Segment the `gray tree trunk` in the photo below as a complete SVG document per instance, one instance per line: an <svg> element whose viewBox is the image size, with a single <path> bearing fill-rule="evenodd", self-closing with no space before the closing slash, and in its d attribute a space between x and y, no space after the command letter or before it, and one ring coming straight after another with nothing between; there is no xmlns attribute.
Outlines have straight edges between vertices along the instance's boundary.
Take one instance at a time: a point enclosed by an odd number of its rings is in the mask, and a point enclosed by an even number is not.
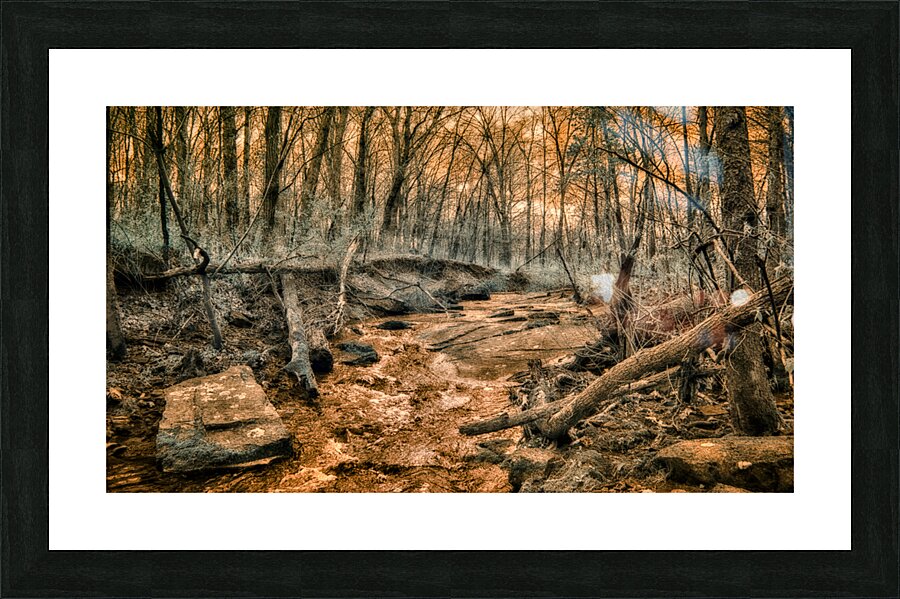
<svg viewBox="0 0 900 599"><path fill-rule="evenodd" d="M230 235L236 232L239 220L238 188L237 171L237 155L236 140L237 134L235 120L235 107L224 106L219 108L222 122L222 151L225 200L225 213L226 217L225 224Z"/></svg>
<svg viewBox="0 0 900 599"><path fill-rule="evenodd" d="M106 346L112 360L120 360L126 356L126 346L121 327L111 254L110 241L111 205L113 198L113 189L111 173L111 158L112 160L110 108L106 107L106 122L107 126L106 137L107 161L106 184L106 196L107 212L106 235L107 258L106 265L107 270L106 287Z"/></svg>
<svg viewBox="0 0 900 599"><path fill-rule="evenodd" d="M265 159L265 184L267 185L263 199L266 231L270 232L275 228L278 199L280 192L280 183L281 163L279 153L281 149L281 107L275 106L268 108L265 129L265 136L266 152Z"/></svg>
<svg viewBox="0 0 900 599"><path fill-rule="evenodd" d="M768 151L766 209L767 219L769 228L776 236L783 237L786 231L785 219L784 170L784 129L782 108L775 106L766 107L766 112L768 128Z"/></svg>
<svg viewBox="0 0 900 599"><path fill-rule="evenodd" d="M726 227L730 230L744 233L731 241L737 270L747 283L759 291L761 280L756 261L756 242L749 233L758 225L758 207L753 191L750 152L745 107L719 107L716 112L717 149L722 160L723 179L722 198ZM733 426L739 433L757 436L770 435L778 432L781 422L768 382L762 359L762 345L760 325L752 323L742 330L735 330L731 335L729 345L731 349L727 358L726 377ZM740 286L733 279L731 289L736 289Z"/></svg>

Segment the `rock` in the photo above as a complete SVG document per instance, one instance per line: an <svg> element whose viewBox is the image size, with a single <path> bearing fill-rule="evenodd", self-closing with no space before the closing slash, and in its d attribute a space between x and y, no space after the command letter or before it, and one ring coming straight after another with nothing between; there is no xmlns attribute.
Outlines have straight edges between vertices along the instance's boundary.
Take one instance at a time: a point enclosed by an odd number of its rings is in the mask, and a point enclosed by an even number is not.
<svg viewBox="0 0 900 599"><path fill-rule="evenodd" d="M745 489L719 483L714 485L710 488L708 492L713 493L746 493L750 492Z"/></svg>
<svg viewBox="0 0 900 599"><path fill-rule="evenodd" d="M230 311L226 317L226 318L231 325L238 328L252 328L253 324L249 316L243 313L235 311Z"/></svg>
<svg viewBox="0 0 900 599"><path fill-rule="evenodd" d="M179 380L183 380L198 377L202 377L207 375L206 367L202 354L195 349L191 348L181 358L173 373L177 376Z"/></svg>
<svg viewBox="0 0 900 599"><path fill-rule="evenodd" d="M276 411L254 379L252 371L247 365L239 365L215 375L187 380L165 390L166 405L157 436L157 459L164 472L186 472L214 469L237 468L266 464L278 458L290 455L292 450L291 438Z"/></svg>
<svg viewBox="0 0 900 599"><path fill-rule="evenodd" d="M448 311L463 311L464 307L462 305L458 304L449 304L445 306Z"/></svg>
<svg viewBox="0 0 900 599"><path fill-rule="evenodd" d="M471 291L465 292L459 295L459 301L486 301L491 299L490 293L484 290L475 290Z"/></svg>
<svg viewBox="0 0 900 599"><path fill-rule="evenodd" d="M586 492L594 492L602 489L607 482L614 468L610 461L599 452L589 449L572 452L565 459L564 466L553 472L542 485L542 492L561 493Z"/></svg>
<svg viewBox="0 0 900 599"><path fill-rule="evenodd" d="M242 361L246 364L252 368L259 368L264 364L264 360L263 356L259 351L255 350L248 350L242 353Z"/></svg>
<svg viewBox="0 0 900 599"><path fill-rule="evenodd" d="M488 318L505 318L514 316L515 313L514 310L508 309L506 310L499 310L495 312L488 316Z"/></svg>
<svg viewBox="0 0 900 599"><path fill-rule="evenodd" d="M730 437L714 439L701 439L678 442L659 451L656 459L670 470L670 477L674 480L679 480L713 486L718 483L755 491L776 492L793 492L793 436L778 437Z"/></svg>
<svg viewBox="0 0 900 599"><path fill-rule="evenodd" d="M401 330L408 329L412 328L412 324L402 321L394 320L390 320L379 324L374 327L381 330Z"/></svg>
<svg viewBox="0 0 900 599"><path fill-rule="evenodd" d="M353 365L369 365L378 362L380 357L372 346L367 344L356 342L346 342L338 344L338 348L343 351L358 356L354 359L342 361L344 364Z"/></svg>
<svg viewBox="0 0 900 599"><path fill-rule="evenodd" d="M310 350L308 354L312 370L317 374L325 374L330 373L333 369L334 360L333 355L328 347L319 347Z"/></svg>
<svg viewBox="0 0 900 599"><path fill-rule="evenodd" d="M501 467L507 470L509 482L515 492L526 492L538 490L550 473L561 465L559 457L552 451L536 448L521 448L512 453L502 462Z"/></svg>

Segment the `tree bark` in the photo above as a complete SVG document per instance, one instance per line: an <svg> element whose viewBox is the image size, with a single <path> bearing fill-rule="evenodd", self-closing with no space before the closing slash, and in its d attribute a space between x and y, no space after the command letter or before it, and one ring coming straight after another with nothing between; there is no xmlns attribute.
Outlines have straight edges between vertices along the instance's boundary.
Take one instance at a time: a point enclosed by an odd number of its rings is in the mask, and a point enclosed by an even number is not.
<svg viewBox="0 0 900 599"><path fill-rule="evenodd" d="M178 191L178 197L187 202L190 177L190 167L188 157L188 139L187 132L188 126L186 122L188 112L182 106L175 106L175 117L177 130L175 136L175 151Z"/></svg>
<svg viewBox="0 0 900 599"><path fill-rule="evenodd" d="M251 107L244 107L243 142L242 171L242 196L240 204L240 221L245 224L249 224L250 220L250 177L251 127Z"/></svg>
<svg viewBox="0 0 900 599"><path fill-rule="evenodd" d="M111 256L108 256L107 261L106 296L106 345L109 356L113 360L118 361L124 358L126 354L126 343L121 329L117 293L113 274L114 269Z"/></svg>
<svg viewBox="0 0 900 599"><path fill-rule="evenodd" d="M327 107L321 117L314 149L304 176L300 199L301 211L301 230L304 234L311 227L314 210L313 204L320 174L322 161L328 147L329 134L336 109L332 107Z"/></svg>
<svg viewBox="0 0 900 599"><path fill-rule="evenodd" d="M307 332L307 327L304 323L298 295L298 284L294 275L286 274L281 277L284 304L289 335L288 339L292 353L291 361L285 366L284 370L293 374L297 377L299 383L309 397L314 398L319 394L314 371L326 372L330 371L333 365L333 359L322 331L318 329L311 329Z"/></svg>
<svg viewBox="0 0 900 599"><path fill-rule="evenodd" d="M158 173L158 194L160 209L160 220L163 243L163 262L168 266L169 262L170 248L170 240L168 228L167 218L166 197L162 173ZM161 107L157 105L154 109L154 121L150 136L156 152L163 154L165 150L163 138L162 116Z"/></svg>
<svg viewBox="0 0 900 599"><path fill-rule="evenodd" d="M111 141L111 121L110 108L106 107L106 146L107 158L106 181L106 207L107 211L106 234L107 261L106 298L106 345L111 359L118 361L125 357L126 351L126 345L121 329L121 324L119 316L118 302L114 280L112 259L110 245L111 204L113 200L113 191L111 171L112 150Z"/></svg>
<svg viewBox="0 0 900 599"><path fill-rule="evenodd" d="M551 416L565 404L564 400L550 403L542 403L538 406L513 415L503 413L492 418L463 425L459 429L460 433L469 436L475 436L498 431L535 422ZM640 392L672 380L677 373L679 367L673 367L636 382L623 385L610 394L607 401L615 399L627 394Z"/></svg>
<svg viewBox="0 0 900 599"><path fill-rule="evenodd" d="M361 118L358 142L356 163L354 173L353 201L351 211L352 229L362 229L364 224L361 220L365 212L367 196L367 172L368 150L368 126L376 107L369 106L365 108Z"/></svg>
<svg viewBox="0 0 900 599"><path fill-rule="evenodd" d="M264 131L265 135L265 177L267 188L263 201L264 202L265 226L266 230L271 233L275 227L278 201L281 187L280 175L281 171L280 149L281 139L281 106L268 107L266 122Z"/></svg>
<svg viewBox="0 0 900 599"><path fill-rule="evenodd" d="M327 168L327 187L331 202L332 221L329 228L329 240L334 240L344 226L343 218L344 210L341 184L344 149L344 136L349 113L349 107L337 107L333 119L330 144L327 149L328 155Z"/></svg>
<svg viewBox="0 0 900 599"><path fill-rule="evenodd" d="M727 228L731 231L743 233L732 244L735 267L742 278L754 289L759 289L761 278L758 271L756 241L751 234L758 225L758 208L753 190L749 142L745 109L741 107L719 107L716 113L716 131L719 153L722 160L723 178L722 201ZM762 359L761 329L757 324L738 334L731 346L726 377L733 426L739 433L760 436L778 433L781 422L767 379ZM732 291L740 287L734 276L730 275Z"/></svg>
<svg viewBox="0 0 900 599"><path fill-rule="evenodd" d="M785 234L785 222L784 167L784 136L783 115L781 107L771 106L766 108L766 112L768 128L768 152L766 210L768 225L771 232L782 238Z"/></svg>
<svg viewBox="0 0 900 599"><path fill-rule="evenodd" d="M689 196L693 196L691 176L691 172L687 126L687 121L686 106L681 106L682 118L682 125L683 147L685 175L685 188ZM694 216L694 208L688 201L687 208L687 222L689 227L693 224Z"/></svg>
<svg viewBox="0 0 900 599"><path fill-rule="evenodd" d="M239 220L236 140L237 134L235 120L235 108L223 105L220 109L220 117L223 124L222 131L222 151L225 200L225 225L230 234L234 234L238 226Z"/></svg>

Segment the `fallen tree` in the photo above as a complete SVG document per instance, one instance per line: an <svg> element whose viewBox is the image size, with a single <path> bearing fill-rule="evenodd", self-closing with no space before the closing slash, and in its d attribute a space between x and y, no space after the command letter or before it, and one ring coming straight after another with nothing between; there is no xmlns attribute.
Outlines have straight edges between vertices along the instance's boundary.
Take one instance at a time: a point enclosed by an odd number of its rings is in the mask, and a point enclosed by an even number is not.
<svg viewBox="0 0 900 599"><path fill-rule="evenodd" d="M289 335L288 339L291 349L291 361L282 369L295 375L309 397L314 398L318 396L318 389L314 372L327 373L333 368L333 358L323 331L315 327L309 327L304 322L299 300L298 288L296 278L293 274L286 274L281 277L284 304Z"/></svg>
<svg viewBox="0 0 900 599"><path fill-rule="evenodd" d="M404 268L417 271L432 278L439 278L447 268L469 273L476 278L485 278L495 275L498 271L490 267L448 259L417 256L400 256L393 258L382 258L366 262L352 261L347 262L348 273L366 272L371 269ZM338 268L325 266L321 267L299 266L285 260L270 262L261 261L230 265L208 263L205 269L213 276L239 274L276 274L291 273L315 275L322 275L337 283L340 274ZM196 266L181 266L158 272L127 273L136 282L147 283L164 281L173 278L197 274L198 270Z"/></svg>
<svg viewBox="0 0 900 599"><path fill-rule="evenodd" d="M470 423L460 427L459 431L463 434L469 436L477 436L539 421L548 417L557 412L564 402L557 402L553 403L543 403L538 406L513 415L505 412L489 419ZM624 385L611 394L609 399L613 400L618 399L628 394L643 391L672 380L677 373L679 367L674 367L633 383Z"/></svg>
<svg viewBox="0 0 900 599"><path fill-rule="evenodd" d="M633 348L637 350L660 344L696 323L699 315L714 309L716 297L703 294L679 296L659 305L647 307L633 307L629 309L627 319L628 323L627 342ZM622 360L624 339L622 323L626 320L622 315L616 316L615 308L611 305L611 313L599 316L597 324L600 334L596 340L589 343L575 352L569 367L577 371L590 371L598 374Z"/></svg>
<svg viewBox="0 0 900 599"><path fill-rule="evenodd" d="M770 292L764 291L755 294L742 304L729 306L712 315L688 331L659 345L639 351L611 368L569 401L559 401L511 416L505 413L486 421L471 423L460 428L461 433L471 435L502 430L544 418L549 418L541 430L547 437L553 439L562 437L580 421L595 414L607 400L619 392L620 388L653 372L678 365L708 348L728 343L730 337L757 319L757 315L766 309L783 302L790 296L793 286L792 279L784 278L773 283Z"/></svg>

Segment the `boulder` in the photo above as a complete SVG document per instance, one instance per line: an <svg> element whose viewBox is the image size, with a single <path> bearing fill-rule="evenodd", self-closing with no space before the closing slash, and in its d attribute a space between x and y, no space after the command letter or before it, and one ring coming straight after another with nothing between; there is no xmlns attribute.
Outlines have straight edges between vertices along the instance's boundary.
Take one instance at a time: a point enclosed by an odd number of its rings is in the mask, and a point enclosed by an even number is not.
<svg viewBox="0 0 900 599"><path fill-rule="evenodd" d="M244 364L214 375L191 379L170 387L164 391L166 403L157 437L157 459L164 472L189 472L202 470L239 468L264 464L291 454L292 441L273 405L268 401L262 388L256 383L251 369Z"/></svg>
<svg viewBox="0 0 900 599"><path fill-rule="evenodd" d="M408 329L412 328L412 324L404 321L393 320L389 320L379 324L375 328L382 330L401 330Z"/></svg>
<svg viewBox="0 0 900 599"><path fill-rule="evenodd" d="M656 459L670 470L670 479L708 485L722 484L754 491L775 492L793 492L793 436L778 437L732 437L681 441L659 451Z"/></svg>
<svg viewBox="0 0 900 599"><path fill-rule="evenodd" d="M360 365L364 366L376 363L380 358L375 349L370 345L358 342L346 342L338 344L338 348L343 351L358 357L348 360L344 360L343 363L349 365Z"/></svg>

